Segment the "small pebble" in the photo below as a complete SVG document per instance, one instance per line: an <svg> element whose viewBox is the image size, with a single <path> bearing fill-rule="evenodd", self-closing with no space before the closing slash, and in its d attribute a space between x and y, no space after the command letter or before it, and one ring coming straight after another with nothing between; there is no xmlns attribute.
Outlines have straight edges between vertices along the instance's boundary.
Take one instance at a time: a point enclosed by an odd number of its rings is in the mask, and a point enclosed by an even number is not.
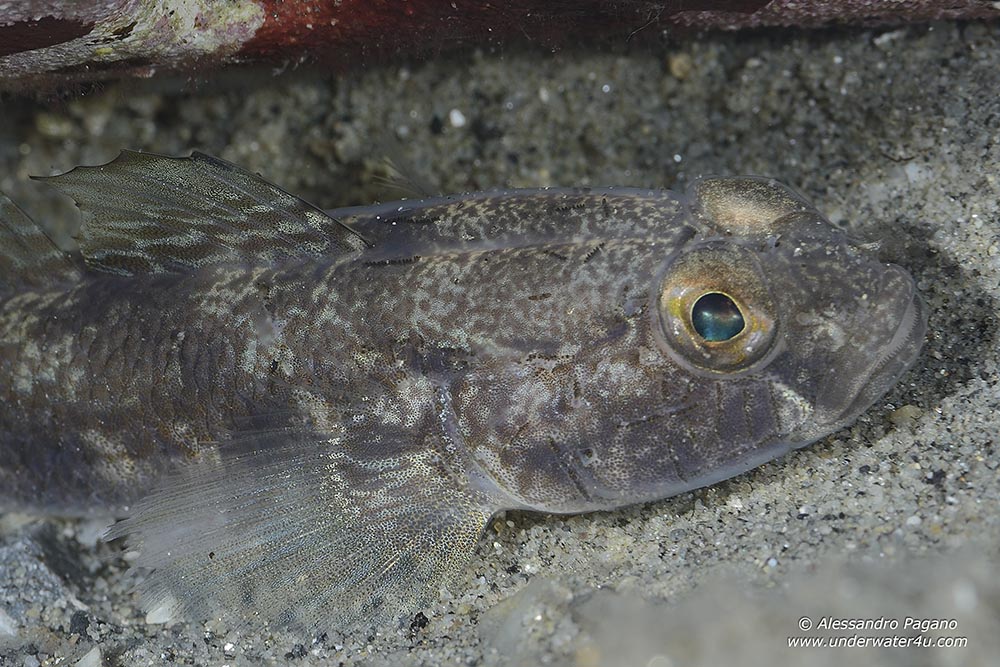
<svg viewBox="0 0 1000 667"><path fill-rule="evenodd" d="M461 128L465 126L467 121L465 115L458 109L453 109L448 113L449 123L456 128Z"/></svg>

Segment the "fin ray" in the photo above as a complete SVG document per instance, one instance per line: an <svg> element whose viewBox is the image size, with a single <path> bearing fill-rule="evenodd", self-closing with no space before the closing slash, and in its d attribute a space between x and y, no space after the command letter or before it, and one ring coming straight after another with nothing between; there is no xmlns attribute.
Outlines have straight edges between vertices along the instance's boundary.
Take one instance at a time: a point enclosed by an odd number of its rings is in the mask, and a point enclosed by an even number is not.
<svg viewBox="0 0 1000 667"><path fill-rule="evenodd" d="M75 280L79 278L79 270L65 253L59 249L37 224L11 200L0 192L0 286L10 283L25 282L38 285L51 282L55 279Z"/></svg>
<svg viewBox="0 0 1000 667"><path fill-rule="evenodd" d="M258 176L222 160L197 152L184 159L150 153L122 151L116 159L102 166L76 168L63 174L42 179L74 199L87 218L81 232L80 246L88 265L98 270L121 274L187 271L215 263L232 262L261 263L289 258L350 253L363 250L367 245L359 235L325 213Z"/></svg>
<svg viewBox="0 0 1000 667"><path fill-rule="evenodd" d="M139 587L147 610L169 605L186 614L203 617L220 612L242 623L258 618L318 631L328 623L350 624L362 619L378 624L413 609L463 566L496 508L484 495L458 487L438 470L434 454L426 450L399 451L380 459L366 451L364 461L352 458L338 439L290 428L221 445L219 462L203 460L186 466L134 509L133 515L109 529L108 539L126 536L142 550L137 566L153 570Z"/></svg>

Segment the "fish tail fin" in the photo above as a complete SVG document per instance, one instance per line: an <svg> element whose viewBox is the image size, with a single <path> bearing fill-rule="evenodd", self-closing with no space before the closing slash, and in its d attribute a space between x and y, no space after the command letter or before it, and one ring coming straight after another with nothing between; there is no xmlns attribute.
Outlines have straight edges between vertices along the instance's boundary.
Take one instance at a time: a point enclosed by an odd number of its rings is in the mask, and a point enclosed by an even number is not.
<svg viewBox="0 0 1000 667"><path fill-rule="evenodd" d="M269 622L315 632L348 628L363 620L377 626L423 605L452 576L461 571L496 508L443 476L428 452L398 455L375 462L349 456L335 440L298 437L292 444L272 445L270 436L239 447L241 454L226 454L232 443L223 444L221 460L192 462L136 507L132 516L108 529L107 539L129 536L141 551L136 567L152 570L139 587L145 608L167 619L178 613L201 619L221 615L239 624Z"/></svg>
<svg viewBox="0 0 1000 667"><path fill-rule="evenodd" d="M49 283L56 279L70 279L78 277L78 269L70 259L27 214L5 195L0 192L0 289L26 284L36 285Z"/></svg>

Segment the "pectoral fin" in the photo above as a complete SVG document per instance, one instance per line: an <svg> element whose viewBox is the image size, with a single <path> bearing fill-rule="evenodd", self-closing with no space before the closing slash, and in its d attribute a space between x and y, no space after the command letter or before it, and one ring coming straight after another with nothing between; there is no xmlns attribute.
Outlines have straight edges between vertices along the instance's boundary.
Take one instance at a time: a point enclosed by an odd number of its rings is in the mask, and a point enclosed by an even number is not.
<svg viewBox="0 0 1000 667"><path fill-rule="evenodd" d="M254 623L268 621L316 631L344 627L361 619L377 624L408 612L437 593L438 587L465 565L496 507L451 481L434 454L425 450L382 458L352 458L335 439L289 431L278 431L237 443L224 443L221 460L192 462L136 507L133 515L109 529L108 539L126 536L142 551L136 566L153 570L139 586L146 609L172 607L201 619L216 614Z"/></svg>

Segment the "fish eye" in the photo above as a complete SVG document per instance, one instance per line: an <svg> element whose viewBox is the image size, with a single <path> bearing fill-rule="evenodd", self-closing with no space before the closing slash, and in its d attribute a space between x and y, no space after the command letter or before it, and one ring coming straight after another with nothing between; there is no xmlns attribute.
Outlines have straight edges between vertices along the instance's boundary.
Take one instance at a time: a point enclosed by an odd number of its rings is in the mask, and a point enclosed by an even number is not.
<svg viewBox="0 0 1000 667"><path fill-rule="evenodd" d="M745 329L745 320L737 304L727 295L720 292L706 292L693 305L691 313L692 325L697 334L709 343L726 341L733 338Z"/></svg>
<svg viewBox="0 0 1000 667"><path fill-rule="evenodd" d="M722 241L706 242L670 258L662 273L652 309L655 319L654 334L658 343L672 359L689 370L715 376L736 377L768 364L778 346L779 320L767 279L753 251L741 245Z"/></svg>

